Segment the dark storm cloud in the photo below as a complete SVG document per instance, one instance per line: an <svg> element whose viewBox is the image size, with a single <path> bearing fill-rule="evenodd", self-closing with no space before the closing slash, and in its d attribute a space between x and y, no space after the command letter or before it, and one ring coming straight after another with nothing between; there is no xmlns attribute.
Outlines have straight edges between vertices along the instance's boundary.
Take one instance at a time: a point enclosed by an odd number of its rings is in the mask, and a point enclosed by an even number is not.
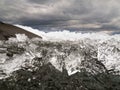
<svg viewBox="0 0 120 90"><path fill-rule="evenodd" d="M53 3L57 1L58 0L27 0L32 3L33 3L46 4Z"/></svg>
<svg viewBox="0 0 120 90"><path fill-rule="evenodd" d="M45 26L43 25L47 26L45 25L50 26L57 26L62 24L64 24L62 23L66 21L63 21L59 20L61 21L57 20L37 20L29 19L31 20L26 20L25 22L25 19L22 23L23 25L32 26L38 25L42 25Z"/></svg>
<svg viewBox="0 0 120 90"><path fill-rule="evenodd" d="M119 28L120 24L120 0L10 0L12 1L6 0L0 0L0 20L6 22L8 22L14 24L19 24L33 26L42 26L40 25L46 26L61 27L66 29L87 30L94 30L92 31L99 30L97 31L105 30L112 31L110 30L116 31L120 30Z"/></svg>

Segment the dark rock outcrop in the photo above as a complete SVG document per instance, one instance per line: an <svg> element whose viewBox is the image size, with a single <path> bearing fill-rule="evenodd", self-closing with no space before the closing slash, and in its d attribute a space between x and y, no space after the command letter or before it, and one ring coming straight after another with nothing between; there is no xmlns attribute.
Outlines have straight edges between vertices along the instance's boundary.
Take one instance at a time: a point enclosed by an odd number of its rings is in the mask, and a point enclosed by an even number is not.
<svg viewBox="0 0 120 90"><path fill-rule="evenodd" d="M15 37L15 34L24 34L30 38L36 37L41 38L43 38L39 36L30 32L23 29L10 24L5 24L7 23L0 22L0 40L8 40L8 38L13 37Z"/></svg>

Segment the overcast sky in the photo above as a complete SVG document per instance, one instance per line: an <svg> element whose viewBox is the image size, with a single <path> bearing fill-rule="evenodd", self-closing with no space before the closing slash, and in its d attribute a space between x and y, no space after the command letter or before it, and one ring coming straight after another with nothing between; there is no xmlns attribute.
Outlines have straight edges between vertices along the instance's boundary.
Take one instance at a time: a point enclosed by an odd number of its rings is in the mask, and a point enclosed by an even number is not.
<svg viewBox="0 0 120 90"><path fill-rule="evenodd" d="M0 0L0 21L1 21L13 24L18 24L30 26L35 27L43 27L41 26L48 27L56 27L68 29L73 30L80 30L91 31L89 30L96 31L101 31L110 32L119 33L120 31L120 0Z"/></svg>

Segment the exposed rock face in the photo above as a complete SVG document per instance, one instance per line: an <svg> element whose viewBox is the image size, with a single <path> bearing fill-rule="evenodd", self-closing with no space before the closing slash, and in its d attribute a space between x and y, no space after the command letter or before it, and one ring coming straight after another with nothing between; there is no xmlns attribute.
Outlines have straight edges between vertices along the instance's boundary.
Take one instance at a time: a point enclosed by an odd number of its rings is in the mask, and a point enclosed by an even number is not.
<svg viewBox="0 0 120 90"><path fill-rule="evenodd" d="M0 23L0 40L6 40L11 37L15 37L15 34L24 34L30 38L36 37L41 38L41 37L37 35L27 31L18 27L8 24L1 22Z"/></svg>

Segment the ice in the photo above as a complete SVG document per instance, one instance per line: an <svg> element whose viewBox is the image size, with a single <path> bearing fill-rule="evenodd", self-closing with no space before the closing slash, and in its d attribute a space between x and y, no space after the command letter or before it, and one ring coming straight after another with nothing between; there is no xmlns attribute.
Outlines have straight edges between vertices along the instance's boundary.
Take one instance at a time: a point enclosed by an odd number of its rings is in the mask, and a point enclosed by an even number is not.
<svg viewBox="0 0 120 90"><path fill-rule="evenodd" d="M42 57L45 60L49 60L46 62L49 62L58 70L62 72L63 65L65 67L69 75L76 74L74 73L80 72L80 69L85 68L89 72L93 72L97 71L100 72L101 72L99 68L96 66L94 65L97 64L93 61L92 60L96 59L105 65L106 69L109 70L113 69L117 71L120 71L120 36L119 34L115 35L111 35L104 33L83 33L85 34L80 33L67 31L68 30L50 32L46 33L42 31L36 30L38 29L33 29L30 27L18 25L15 25L20 27L38 35L42 36L42 40L39 40L34 38L30 40L28 37L23 34L16 34L16 38L10 38L7 42L1 41L0 40L0 70L3 70L7 75L8 76L13 72L22 68L23 66L24 68L26 64L33 67L32 63L31 63L33 59L37 57L40 58ZM12 45L14 45L14 43L18 45L17 46L24 48L26 50L21 54L14 54L13 57L11 57L7 56L8 51L7 50L8 47ZM42 50L46 50L47 52L46 56L42 55ZM56 42L62 46L61 49L58 49ZM90 56L90 58L94 58L89 60L89 58L86 54L86 51ZM0 75L0 76L1 79L7 77ZM84 64L86 65L82 65L82 62L85 61ZM5 46L4 45L4 43L8 43ZM40 42L44 43L40 45ZM55 46L50 46L50 45L54 45ZM73 47L72 51L71 48L71 47ZM89 68L86 66L90 66ZM96 71L92 71L93 69ZM1 47L5 47L3 48L1 48ZM86 59L87 61L84 60ZM27 64L26 62L27 60Z"/></svg>

